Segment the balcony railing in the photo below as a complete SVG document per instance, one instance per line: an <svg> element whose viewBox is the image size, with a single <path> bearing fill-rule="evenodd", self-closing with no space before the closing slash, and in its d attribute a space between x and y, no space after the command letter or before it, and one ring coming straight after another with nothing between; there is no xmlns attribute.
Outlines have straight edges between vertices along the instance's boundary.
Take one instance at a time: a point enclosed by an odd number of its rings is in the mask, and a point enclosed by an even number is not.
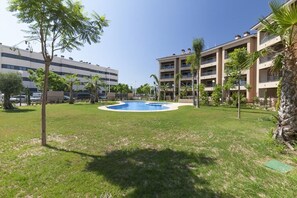
<svg viewBox="0 0 297 198"><path fill-rule="evenodd" d="M245 86L247 83L247 81L241 80L240 81L240 86ZM234 86L238 86L238 85L237 81L235 84L234 82Z"/></svg>
<svg viewBox="0 0 297 198"><path fill-rule="evenodd" d="M205 64L216 62L216 58L212 58L210 59L202 60L201 63L202 65Z"/></svg>
<svg viewBox="0 0 297 198"><path fill-rule="evenodd" d="M263 81L263 80L259 82L262 83L273 82L281 80L280 79L280 77L278 76L267 76L267 77L266 81Z"/></svg>
<svg viewBox="0 0 297 198"><path fill-rule="evenodd" d="M182 75L182 78L191 78L192 76L192 74L185 74L187 75Z"/></svg>
<svg viewBox="0 0 297 198"><path fill-rule="evenodd" d="M162 70L167 69L174 69L174 65L169 65L171 66L161 66L161 68Z"/></svg>
<svg viewBox="0 0 297 198"><path fill-rule="evenodd" d="M208 64L209 63L213 63L217 61L217 59L215 58L209 58L211 59L201 60L201 65Z"/></svg>
<svg viewBox="0 0 297 198"><path fill-rule="evenodd" d="M202 72L201 75L202 76L216 75L216 71L210 71L206 72Z"/></svg>
<svg viewBox="0 0 297 198"><path fill-rule="evenodd" d="M161 79L170 79L174 78L174 76L161 76Z"/></svg>
<svg viewBox="0 0 297 198"><path fill-rule="evenodd" d="M181 67L190 67L190 64L181 64Z"/></svg>
<svg viewBox="0 0 297 198"><path fill-rule="evenodd" d="M263 37L260 41L260 44L263 44L277 37L276 35L266 35L264 36Z"/></svg>
<svg viewBox="0 0 297 198"><path fill-rule="evenodd" d="M261 64L272 60L274 57L274 55L270 55L268 56L262 57L259 59L259 63Z"/></svg>

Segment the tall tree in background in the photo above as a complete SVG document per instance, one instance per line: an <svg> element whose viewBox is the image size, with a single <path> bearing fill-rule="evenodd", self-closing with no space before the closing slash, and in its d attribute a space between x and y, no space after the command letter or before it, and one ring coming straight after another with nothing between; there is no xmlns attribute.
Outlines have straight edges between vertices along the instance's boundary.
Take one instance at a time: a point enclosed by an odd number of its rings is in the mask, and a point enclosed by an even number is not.
<svg viewBox="0 0 297 198"><path fill-rule="evenodd" d="M240 89L242 77L242 71L243 71L250 68L252 66L249 64L250 56L251 56L248 52L246 48L245 47L243 48L238 48L229 54L229 59L226 63L227 70L231 77L235 79L237 83L238 93L237 99L238 111L238 119L242 118L241 117L240 110L240 103L241 99L240 94Z"/></svg>
<svg viewBox="0 0 297 198"><path fill-rule="evenodd" d="M175 73L174 80L174 91L173 89L174 93L174 101L178 101L180 96L180 85L179 83L182 75L180 74L182 73L177 73L176 75ZM176 90L178 90L177 97L176 99Z"/></svg>
<svg viewBox="0 0 297 198"><path fill-rule="evenodd" d="M103 27L109 26L105 18L95 13L92 14L92 18L88 17L84 12L82 4L78 1L73 2L70 0L42 0L38 1L34 0L9 0L9 10L14 13L20 22L29 24L28 36L27 39L40 42L41 52L44 59L45 67L45 71L44 82L41 117L42 117L41 136L41 143L44 147L46 144L46 107L48 84L48 80L49 68L52 62L54 56L54 52L59 50L64 51L70 51L74 49L78 49L86 43L86 42L90 44L99 42L103 31Z"/></svg>
<svg viewBox="0 0 297 198"><path fill-rule="evenodd" d="M161 85L161 90L163 90L164 98L165 102L166 100L166 95L167 91L169 88L169 83L164 83L162 84Z"/></svg>
<svg viewBox="0 0 297 198"><path fill-rule="evenodd" d="M202 38L195 38L193 41L193 48L196 60L196 73L197 89L197 100L196 107L198 108L200 107L200 103L199 84L200 79L199 78L199 74L201 62L201 54L204 48L204 39Z"/></svg>
<svg viewBox="0 0 297 198"><path fill-rule="evenodd" d="M22 76L17 73L0 73L0 90L4 95L3 108L6 109L12 109L14 108L10 101L10 98L12 94L19 94L21 91L23 87L22 82Z"/></svg>
<svg viewBox="0 0 297 198"><path fill-rule="evenodd" d="M192 94L193 102L193 106L196 106L195 97L195 86L194 82L195 78L195 75L197 71L197 59L195 54L193 54L189 56L186 59L186 64L190 64L190 68L192 79Z"/></svg>
<svg viewBox="0 0 297 198"><path fill-rule="evenodd" d="M80 82L77 76L77 74L69 74L65 76L65 83L68 89L69 93L70 101L69 99L69 104L74 104L73 93L73 87L74 85L78 85Z"/></svg>
<svg viewBox="0 0 297 198"><path fill-rule="evenodd" d="M158 78L155 74L151 74L150 77L151 79L153 77L155 81L154 82L155 87L156 85L157 93L157 99L159 102L160 98L160 82Z"/></svg>
<svg viewBox="0 0 297 198"><path fill-rule="evenodd" d="M296 114L297 104L297 6L295 2L292 5L284 7L280 2L276 1L272 1L270 5L272 12L271 19L262 19L261 22L264 27L264 31L265 31L272 35L276 36L280 36L281 41L284 47L283 51L276 55L274 61L274 67L280 68L282 78L280 88L280 104L278 112L278 118L279 120L277 128L275 132L275 138L282 142L284 142L289 148L294 149L290 144L297 139L297 118Z"/></svg>

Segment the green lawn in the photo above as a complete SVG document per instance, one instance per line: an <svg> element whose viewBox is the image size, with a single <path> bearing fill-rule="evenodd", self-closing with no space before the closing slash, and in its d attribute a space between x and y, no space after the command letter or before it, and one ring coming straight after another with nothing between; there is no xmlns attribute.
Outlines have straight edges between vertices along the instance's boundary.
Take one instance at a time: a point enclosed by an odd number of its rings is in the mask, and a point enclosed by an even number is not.
<svg viewBox="0 0 297 198"><path fill-rule="evenodd" d="M203 107L198 110L188 106L175 111L155 113L122 113L97 110L97 105L81 104L72 105L61 104L59 105L48 105L48 147L40 147L40 107L23 107L17 112L6 112L0 111L0 197L98 197L239 197L296 197L297 187L297 170L287 174L282 174L266 169L263 165L268 159L277 159L296 167L296 158L292 154L281 154L281 147L276 147L270 140L267 133L273 126L271 112L255 110L243 110L241 121L236 119L236 109L228 108Z"/></svg>

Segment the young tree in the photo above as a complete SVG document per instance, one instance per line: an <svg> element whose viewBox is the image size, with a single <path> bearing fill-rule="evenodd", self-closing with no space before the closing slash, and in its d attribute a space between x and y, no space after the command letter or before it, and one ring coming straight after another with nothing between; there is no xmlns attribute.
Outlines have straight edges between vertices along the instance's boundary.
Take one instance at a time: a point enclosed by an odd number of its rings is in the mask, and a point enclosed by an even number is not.
<svg viewBox="0 0 297 198"><path fill-rule="evenodd" d="M5 109L12 109L14 108L10 101L10 98L12 94L19 94L21 91L23 87L22 82L22 78L19 74L15 73L0 73L0 91L4 94L3 107Z"/></svg>
<svg viewBox="0 0 297 198"><path fill-rule="evenodd" d="M154 80L154 84L157 90L157 99L159 102L160 98L160 83L159 79L155 74L151 74L150 77L151 79L153 77L155 81Z"/></svg>
<svg viewBox="0 0 297 198"><path fill-rule="evenodd" d="M56 1L46 0L39 1L33 0L13 0L9 2L9 10L16 13L16 16L20 22L29 24L28 37L28 39L40 42L41 49L41 53L44 59L45 67L45 72L43 89L42 108L41 115L42 119L41 128L42 139L41 143L44 147L46 144L46 107L48 83L49 68L52 62L54 56L54 52L59 50L64 51L70 51L74 49L78 49L86 43L86 42L90 44L99 42L104 27L108 26L108 23L104 17L100 16L96 13L93 14L91 18L87 16L83 10L83 7L79 1L72 2L71 0L54 0Z"/></svg>
<svg viewBox="0 0 297 198"><path fill-rule="evenodd" d="M226 65L227 69L230 73L230 76L236 80L238 89L238 97L237 101L238 107L238 118L239 120L241 116L240 113L240 88L241 84L242 72L243 71L251 67L250 63L249 65L250 55L246 48L238 48L229 54L230 59L226 62Z"/></svg>
<svg viewBox="0 0 297 198"><path fill-rule="evenodd" d="M211 96L212 100L214 106L218 106L220 104L220 100L222 97L222 87L221 85L217 85L214 87L214 91L213 91Z"/></svg>
<svg viewBox="0 0 297 198"><path fill-rule="evenodd" d="M51 71L49 71L48 78L48 90L59 91L64 91L66 88L65 79L60 76L57 74ZM39 90L43 90L44 86L44 77L45 73L43 68L40 68L36 70L28 70L29 75L29 79L34 82L36 86Z"/></svg>
<svg viewBox="0 0 297 198"><path fill-rule="evenodd" d="M90 99L90 103L93 104L96 102L98 102L98 92L101 86L102 80L101 81L100 76L96 75L89 78L88 77L88 81L85 85L86 89L90 91L90 95L91 95Z"/></svg>
<svg viewBox="0 0 297 198"><path fill-rule="evenodd" d="M280 87L281 96L280 105L278 112L278 117L279 121L274 137L280 141L285 143L289 148L294 149L289 144L297 139L297 118L296 114L297 104L297 58L297 7L296 2L289 6L283 6L280 2L276 1L272 1L270 5L272 12L271 19L262 19L261 22L264 27L264 30L272 35L276 36L280 36L281 41L284 47L283 51L276 56L274 60L274 66L280 68L282 79Z"/></svg>
<svg viewBox="0 0 297 198"><path fill-rule="evenodd" d="M203 103L203 104L208 105L209 104L208 95L206 91L205 90L205 86L202 82L200 85L199 83L199 92L201 100Z"/></svg>
<svg viewBox="0 0 297 198"><path fill-rule="evenodd" d="M73 94L73 87L74 85L78 85L80 82L76 74L69 74L65 76L65 82L67 86L69 93L70 97L69 104L73 104L74 103Z"/></svg>
<svg viewBox="0 0 297 198"><path fill-rule="evenodd" d="M196 60L196 74L197 88L197 102L196 107L199 108L200 106L200 101L199 96L200 98L199 89L199 74L201 62L201 54L204 48L204 39L202 38L195 38L193 41L193 48Z"/></svg>

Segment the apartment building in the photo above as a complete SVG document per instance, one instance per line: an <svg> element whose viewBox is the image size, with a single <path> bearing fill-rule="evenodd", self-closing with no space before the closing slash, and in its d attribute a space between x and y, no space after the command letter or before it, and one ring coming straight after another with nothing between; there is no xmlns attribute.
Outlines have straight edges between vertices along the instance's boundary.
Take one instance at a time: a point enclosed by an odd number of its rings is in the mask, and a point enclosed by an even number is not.
<svg viewBox="0 0 297 198"><path fill-rule="evenodd" d="M262 50L269 47L269 53L264 57L259 58L257 61L257 69L256 73L257 83L256 87L257 87L256 93L259 98L264 98L265 92L267 97L272 98L277 98L277 89L281 75L279 72L275 72L271 70L273 59L277 53L284 49L283 48L280 37L272 35L265 31L261 23L258 23L252 27L251 30L256 31L258 39L257 40L257 49ZM294 3L296 3L296 0L289 0L282 6L289 6ZM265 18L269 21L272 15L271 14Z"/></svg>
<svg viewBox="0 0 297 198"><path fill-rule="evenodd" d="M206 50L202 52L201 57L201 65L199 75L200 84L201 83L205 85L205 90L208 94L210 96L214 89L215 85L224 85L227 79L227 75L225 72L225 64L229 58L229 54L235 50L235 49L244 47L250 52L256 51L257 43L257 35L251 35L248 31L241 36L237 35L234 40ZM182 91L186 88L188 88L188 94L190 98L191 94L192 78L190 69L190 65L186 65L186 60L187 56L193 54L189 48L188 51L182 50L181 54L158 58L159 63L159 67L160 84L162 85L168 83L170 88L167 91L167 96L173 99L174 95L173 89L176 88L176 90ZM242 72L242 79L240 84L242 92L248 99L250 102L256 94L256 70L255 65L248 70ZM176 83L174 77L179 73L181 74L181 78ZM231 91L236 91L238 87L236 84ZM247 90L245 85L250 84L251 89ZM196 85L196 77L194 83Z"/></svg>
<svg viewBox="0 0 297 198"><path fill-rule="evenodd" d="M32 52L28 50L18 49L14 49L11 47L0 44L0 72L6 73L9 72L19 72L22 76L23 82L23 86L30 89L33 93L37 91L35 84L29 79L29 75L28 70L35 70L39 68L44 68L44 61L41 53ZM59 57L55 56L51 65L50 70L62 76L69 74L77 74L80 81L80 85L75 85L74 88L76 90L84 90L84 84L90 76L99 75L106 84L110 86L118 84L118 71L109 67L104 67L86 62L82 61L76 61L69 57L68 59L63 56Z"/></svg>

